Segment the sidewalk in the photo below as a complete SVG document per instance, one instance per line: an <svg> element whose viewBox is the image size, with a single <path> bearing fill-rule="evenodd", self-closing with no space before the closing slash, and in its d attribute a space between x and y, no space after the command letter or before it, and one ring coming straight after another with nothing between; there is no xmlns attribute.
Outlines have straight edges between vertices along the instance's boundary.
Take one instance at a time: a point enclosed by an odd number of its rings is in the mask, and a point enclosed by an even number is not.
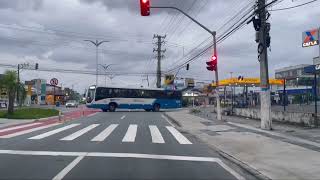
<svg viewBox="0 0 320 180"><path fill-rule="evenodd" d="M292 132L293 127L281 125L276 125L276 131L267 131L256 128L258 121L254 123L246 121L236 117L223 117L229 121L224 122L216 120L210 112L206 114L200 114L200 116L208 116L209 119L189 114L188 110L173 112L164 113L172 120L179 124L183 130L185 130L194 135L207 144L224 154L231 159L235 160L238 164L244 167L254 173L259 177L263 179L320 179L320 143L299 137L307 136L310 137L312 133L303 133L311 130L296 128L297 131ZM313 128L311 131L320 131ZM286 132L285 129L290 130Z"/></svg>

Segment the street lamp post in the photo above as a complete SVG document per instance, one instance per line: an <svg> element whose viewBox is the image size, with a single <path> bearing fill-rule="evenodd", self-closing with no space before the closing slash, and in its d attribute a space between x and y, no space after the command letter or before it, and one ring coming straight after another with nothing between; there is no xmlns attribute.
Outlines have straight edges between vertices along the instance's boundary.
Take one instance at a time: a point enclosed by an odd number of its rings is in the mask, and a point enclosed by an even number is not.
<svg viewBox="0 0 320 180"><path fill-rule="evenodd" d="M106 65L108 64L102 65L104 64L97 64L99 65L104 69L105 73L105 87L107 83L107 79L106 81L107 77L107 72L108 68L112 65L116 65L114 64L110 64Z"/></svg>
<svg viewBox="0 0 320 180"><path fill-rule="evenodd" d="M186 16L191 20L208 32L213 38L213 48L214 54L217 58L216 38L216 31L212 31L205 26L180 9L175 7L165 6L150 6L150 8L165 9L172 9L176 10L180 12ZM215 75L216 87L215 92L217 104L217 118L218 120L222 120L221 111L220 99L219 92L219 86L218 69L218 65L216 68Z"/></svg>
<svg viewBox="0 0 320 180"><path fill-rule="evenodd" d="M106 40L101 41L95 40L97 41L87 40L83 40L86 41L91 42L94 46L95 44L96 50L96 87L98 84L98 48L102 43L107 42L111 42L109 41L104 41Z"/></svg>

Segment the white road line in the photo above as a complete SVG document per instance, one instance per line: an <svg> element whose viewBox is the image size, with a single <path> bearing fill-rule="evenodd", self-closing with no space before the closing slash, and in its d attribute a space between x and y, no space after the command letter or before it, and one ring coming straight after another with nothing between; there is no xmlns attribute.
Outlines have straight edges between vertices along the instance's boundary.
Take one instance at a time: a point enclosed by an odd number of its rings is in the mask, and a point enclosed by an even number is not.
<svg viewBox="0 0 320 180"><path fill-rule="evenodd" d="M75 159L67 166L55 176L52 180L62 180L76 165L86 156L79 156Z"/></svg>
<svg viewBox="0 0 320 180"><path fill-rule="evenodd" d="M104 141L113 131L118 125L119 124L112 124L109 126L104 130L92 139L91 141Z"/></svg>
<svg viewBox="0 0 320 180"><path fill-rule="evenodd" d="M167 121L171 126L175 127L175 125L171 122L170 121L167 117L162 114L161 117Z"/></svg>
<svg viewBox="0 0 320 180"><path fill-rule="evenodd" d="M123 142L134 142L136 137L137 129L137 125L133 124L131 124L128 128L128 129L122 141Z"/></svg>
<svg viewBox="0 0 320 180"><path fill-rule="evenodd" d="M224 163L223 162L223 161L219 159L218 158L216 162L231 174L239 180L244 180L246 179L231 168Z"/></svg>
<svg viewBox="0 0 320 180"><path fill-rule="evenodd" d="M171 126L166 126L166 127L169 131L175 138L180 144L193 144L185 137L177 130L173 127Z"/></svg>
<svg viewBox="0 0 320 180"><path fill-rule="evenodd" d="M61 124L59 123L53 123L55 124L51 124L47 125L34 128L26 130L21 131L14 133L2 136L0 136L0 138L10 138L25 134L33 132L39 130L55 126Z"/></svg>
<svg viewBox="0 0 320 180"><path fill-rule="evenodd" d="M32 124L28 124L20 125L16 126L3 129L0 129L0 132L4 132L17 129L28 127L41 124L42 123L30 123Z"/></svg>
<svg viewBox="0 0 320 180"><path fill-rule="evenodd" d="M88 126L87 127L80 130L72 134L61 139L60 140L66 141L70 141L75 139L86 133L91 130L100 125L98 124L90 124L92 125Z"/></svg>
<svg viewBox="0 0 320 180"><path fill-rule="evenodd" d="M63 131L77 126L81 124L70 124L70 125L59 128L45 133L35 136L28 138L29 139L42 139L49 136L56 134Z"/></svg>
<svg viewBox="0 0 320 180"><path fill-rule="evenodd" d="M127 116L125 115L123 115L120 119L122 120L123 119Z"/></svg>
<svg viewBox="0 0 320 180"><path fill-rule="evenodd" d="M165 142L158 128L156 127L158 126L153 125L149 125L150 132L151 134L153 144L154 143L165 143Z"/></svg>
<svg viewBox="0 0 320 180"><path fill-rule="evenodd" d="M184 161L201 162L213 162L217 163L234 176L238 179L240 180L244 180L244 178L228 166L222 162L219 158L210 157L206 157L184 156L165 155L149 154L127 153L117 153L95 152L70 152L48 151L33 151L13 150L0 150L0 154L23 155L47 156L70 156L77 157L74 161L69 164L65 169L69 166L71 166L67 169L71 169L68 172L79 163L83 157L102 157L125 158L134 158L147 159L170 160ZM59 174L61 173L62 171Z"/></svg>

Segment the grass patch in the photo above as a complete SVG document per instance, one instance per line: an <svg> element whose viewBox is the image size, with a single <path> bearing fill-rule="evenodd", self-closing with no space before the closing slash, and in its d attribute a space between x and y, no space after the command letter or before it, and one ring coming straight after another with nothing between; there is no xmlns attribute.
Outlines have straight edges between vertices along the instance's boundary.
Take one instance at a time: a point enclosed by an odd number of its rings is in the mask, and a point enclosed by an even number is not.
<svg viewBox="0 0 320 180"><path fill-rule="evenodd" d="M59 113L59 111L55 109L51 109L33 108L22 108L20 109L16 109L13 114L9 115L8 113L7 115L7 111L0 111L0 118L17 119L36 119L49 117L53 116L57 116Z"/></svg>

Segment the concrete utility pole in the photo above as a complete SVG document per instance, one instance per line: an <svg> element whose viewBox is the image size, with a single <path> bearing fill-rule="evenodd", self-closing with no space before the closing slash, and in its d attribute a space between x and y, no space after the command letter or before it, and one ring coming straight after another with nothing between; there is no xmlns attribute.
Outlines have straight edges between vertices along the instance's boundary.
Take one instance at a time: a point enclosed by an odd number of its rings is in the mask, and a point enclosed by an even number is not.
<svg viewBox="0 0 320 180"><path fill-rule="evenodd" d="M101 41L95 40L97 41L87 40L83 40L86 41L91 42L96 48L96 84L94 85L98 86L98 48L101 44L105 42L110 42L108 41Z"/></svg>
<svg viewBox="0 0 320 180"><path fill-rule="evenodd" d="M259 8L258 14L261 24L258 34L259 40L258 51L259 55L260 67L260 77L261 81L260 84L261 90L260 94L261 102L261 128L264 129L271 130L272 128L271 106L270 93L269 79L268 70L268 65L267 44L267 33L269 33L270 28L266 22L267 19L266 14L267 14L266 7L266 0L258 0L258 10Z"/></svg>
<svg viewBox="0 0 320 180"><path fill-rule="evenodd" d="M162 50L162 43L164 43L163 39L167 38L165 37L167 36L155 35L153 36L154 40L156 37L157 41L157 48L154 48L153 51L154 53L156 50L157 54L157 81L156 85L158 89L159 88L161 87L161 58L165 57L161 54L167 50Z"/></svg>

